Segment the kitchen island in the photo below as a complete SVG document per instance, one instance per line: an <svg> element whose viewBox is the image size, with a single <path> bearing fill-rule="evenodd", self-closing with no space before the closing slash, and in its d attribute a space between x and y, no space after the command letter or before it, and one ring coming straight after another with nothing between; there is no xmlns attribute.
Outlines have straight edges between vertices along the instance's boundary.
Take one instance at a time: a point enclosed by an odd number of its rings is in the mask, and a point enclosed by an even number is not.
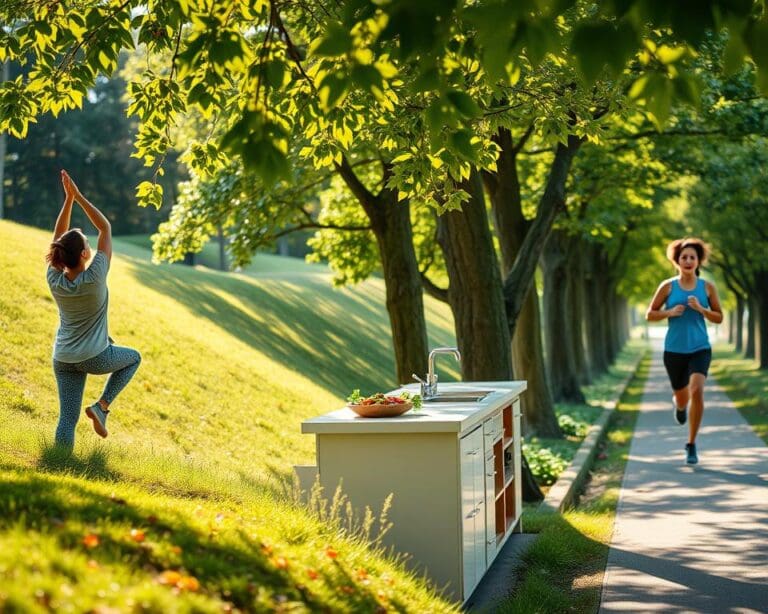
<svg viewBox="0 0 768 614"><path fill-rule="evenodd" d="M520 395L527 389L525 381L469 382L439 384L442 393L488 392L480 401L449 400L438 402L425 402L421 408L393 418L360 418L348 407L302 422L302 433L315 434L317 454L316 472L326 497L331 498L339 485L358 514L368 506L377 516L389 494L394 495L388 517L393 524L384 537L383 544L409 556L408 563L412 568L427 575L449 597L462 602L466 601L519 521L522 509L520 474ZM419 393L418 386L405 386L386 394Z"/></svg>

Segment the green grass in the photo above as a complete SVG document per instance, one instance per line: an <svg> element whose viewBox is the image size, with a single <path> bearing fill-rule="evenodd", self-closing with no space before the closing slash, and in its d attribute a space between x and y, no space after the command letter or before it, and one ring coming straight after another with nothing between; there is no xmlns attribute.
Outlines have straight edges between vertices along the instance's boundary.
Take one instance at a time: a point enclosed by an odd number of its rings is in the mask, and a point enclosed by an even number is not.
<svg viewBox="0 0 768 614"><path fill-rule="evenodd" d="M58 315L45 284L43 257L50 234L0 220L0 271L5 283L0 299L0 488L0 611L178 611L267 610L359 612L386 608L409 611L450 611L454 608L380 550L368 546L369 539L342 531L337 512L300 506L292 489L292 465L314 463L314 439L300 433L300 421L341 406L353 387L368 393L396 386L383 283L376 279L352 289L331 289L327 273L239 275L177 265L151 266L148 251L117 240L110 276L110 332L118 343L138 348L144 356L140 371L113 406L109 439L101 442L84 419L77 428L75 450L70 456L51 445L58 409L49 353ZM447 305L426 300L431 344L453 344L452 323ZM105 378L90 377L85 400L96 399ZM304 273L304 263L281 263Z"/></svg>
<svg viewBox="0 0 768 614"><path fill-rule="evenodd" d="M650 359L647 355L641 362L637 372L627 388L611 418L605 438L600 444L600 452L591 471L591 480L578 508L562 513L546 513L527 510L524 517L525 531L539 534L524 556L522 562L523 578L516 588L511 598L499 605L495 612L528 614L533 613L592 613L598 610L603 576L613 529L614 516L630 445L650 364Z"/></svg>
<svg viewBox="0 0 768 614"><path fill-rule="evenodd" d="M615 402L626 380L633 372L641 355L646 351L647 342L638 338L632 338L625 345L608 371L597 378L592 384L582 387L586 400L586 404L560 403L556 404L556 414L561 421L561 416L568 416L581 426L581 432L577 435L566 436L562 439L532 437L525 445L526 456L538 481L545 486L553 484L557 478L567 467L575 455L585 436L588 428L601 414L605 406ZM537 463L535 459L537 455L541 455L544 468L537 473Z"/></svg>
<svg viewBox="0 0 768 614"><path fill-rule="evenodd" d="M735 352L732 346L720 345L714 349L714 358L711 368L712 373L739 410L741 414L748 422L759 436L768 444L768 370L760 370L758 361L743 358L742 354Z"/></svg>
<svg viewBox="0 0 768 614"><path fill-rule="evenodd" d="M330 268L322 264L307 263L303 259L278 256L270 253L259 252L254 257L251 263L242 269L241 273L254 276L296 274L330 274ZM220 264L218 244L215 239L205 245L200 253L195 254L195 265L217 270ZM153 248L150 235L126 235L118 238L122 244L128 244L149 251Z"/></svg>

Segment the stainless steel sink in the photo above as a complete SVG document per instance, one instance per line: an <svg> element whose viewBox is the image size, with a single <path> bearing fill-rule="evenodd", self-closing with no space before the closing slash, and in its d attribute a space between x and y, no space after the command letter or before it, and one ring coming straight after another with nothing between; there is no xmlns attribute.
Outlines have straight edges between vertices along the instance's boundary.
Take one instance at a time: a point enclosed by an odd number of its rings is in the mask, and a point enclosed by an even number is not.
<svg viewBox="0 0 768 614"><path fill-rule="evenodd" d="M448 391L438 392L435 396L428 399L424 399L424 403L447 402L460 402L469 403L478 402L482 400L493 391L487 390L460 390Z"/></svg>

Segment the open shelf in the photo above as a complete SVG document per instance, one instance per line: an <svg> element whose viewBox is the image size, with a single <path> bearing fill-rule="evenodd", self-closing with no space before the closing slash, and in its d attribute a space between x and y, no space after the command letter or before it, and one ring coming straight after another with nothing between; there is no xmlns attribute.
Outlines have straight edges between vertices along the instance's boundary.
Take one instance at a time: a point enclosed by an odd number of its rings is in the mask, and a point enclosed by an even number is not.
<svg viewBox="0 0 768 614"><path fill-rule="evenodd" d="M503 408L502 413L503 434L505 439L513 437L513 420L512 405Z"/></svg>
<svg viewBox="0 0 768 614"><path fill-rule="evenodd" d="M517 519L517 511L515 508L515 500L514 485L504 490L505 494L505 531L510 529Z"/></svg>
<svg viewBox="0 0 768 614"><path fill-rule="evenodd" d="M495 529L498 541L498 534L504 535L506 531L505 510L505 497L499 497L495 502Z"/></svg>
<svg viewBox="0 0 768 614"><path fill-rule="evenodd" d="M503 451L502 442L498 441L493 445L494 465L494 487L495 495L498 496L503 489L504 483L504 474Z"/></svg>

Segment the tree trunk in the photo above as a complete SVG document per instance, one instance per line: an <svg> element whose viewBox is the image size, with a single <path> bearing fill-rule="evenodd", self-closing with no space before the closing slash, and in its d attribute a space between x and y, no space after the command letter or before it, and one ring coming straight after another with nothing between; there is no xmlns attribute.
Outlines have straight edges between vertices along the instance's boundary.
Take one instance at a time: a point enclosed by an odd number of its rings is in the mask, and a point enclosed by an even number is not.
<svg viewBox="0 0 768 614"><path fill-rule="evenodd" d="M580 384L587 385L592 381L591 369L587 352L584 332L585 314L586 308L584 246L577 238L569 242L568 259L571 269L571 273L568 277L569 311L568 310L569 320L568 328L576 366L576 375Z"/></svg>
<svg viewBox="0 0 768 614"><path fill-rule="evenodd" d="M347 160L343 159L337 170L368 216L378 244L386 290L386 305L390 321L395 357L397 383L411 382L413 373L422 373L426 370L428 349L427 334L424 312L421 280L414 249L409 204L397 202L396 192L385 188L376 196L362 184Z"/></svg>
<svg viewBox="0 0 768 614"><path fill-rule="evenodd" d="M748 359L754 359L756 355L755 349L756 341L757 315L757 299L753 294L748 297L747 336L744 357Z"/></svg>
<svg viewBox="0 0 768 614"><path fill-rule="evenodd" d="M573 332L568 330L569 319L564 316L573 309L569 301L568 284L569 269L567 259L567 239L562 231L551 231L542 256L542 261L544 272L544 311L546 352L548 368L553 397L557 401L581 403L585 400L579 386L573 340Z"/></svg>
<svg viewBox="0 0 768 614"><path fill-rule="evenodd" d="M449 279L448 300L454 315L457 343L462 356L462 376L468 380L507 380L512 378L511 347L502 290L501 277L488 222L480 173L473 169L469 179L461 187L471 195L470 201L464 204L461 212L453 211L444 214L438 218L438 240L443 252ZM544 498L523 455L521 464L522 494L524 502L536 502Z"/></svg>
<svg viewBox="0 0 768 614"><path fill-rule="evenodd" d="M737 302L735 316L735 324L734 339L735 349L738 353L743 351L743 335L745 300L740 294L737 294L736 299Z"/></svg>
<svg viewBox="0 0 768 614"><path fill-rule="evenodd" d="M228 267L226 255L226 241L222 226L219 224L217 227L217 235L219 254L219 267L221 271L227 271Z"/></svg>
<svg viewBox="0 0 768 614"><path fill-rule="evenodd" d="M757 301L758 311L756 321L757 325L756 336L757 340L755 349L758 360L760 369L768 369L768 271L761 271L756 274L755 287L757 290Z"/></svg>
<svg viewBox="0 0 768 614"><path fill-rule="evenodd" d="M5 162L7 142L7 135L4 130L0 135L0 219L4 219L4 178ZM0 84L10 80L10 61L5 61L1 63L2 67L2 76L0 79Z"/></svg>
<svg viewBox="0 0 768 614"><path fill-rule="evenodd" d="M490 381L511 379L512 371L509 333L506 322L500 272L492 241L484 200L483 188L479 173L473 169L469 179L460 186L470 194L470 200L463 205L461 211L448 211L438 218L438 241L444 254L449 281L448 300L454 315L457 344L462 357L461 364L463 379L471 381Z"/></svg>
<svg viewBox="0 0 768 614"><path fill-rule="evenodd" d="M525 435L536 434L548 437L562 437L556 418L543 355L538 295L533 281L531 289L525 298L515 329L509 331L512 338L512 360L514 376L527 381L527 392L522 396L523 428ZM510 132L506 129L500 128L495 139L501 149L496 173L483 173L483 179L491 202L497 236L499 240L501 251L502 274L505 278L512 268L525 237L529 225L522 212L521 194L516 162L516 156L526 139L525 135L515 147Z"/></svg>
<svg viewBox="0 0 768 614"><path fill-rule="evenodd" d="M570 135L567 145L558 144L544 191L538 205L536 217L526 233L522 244L517 252L514 263L504 281L504 295L507 307L507 315L510 332L513 335L524 298L532 284L537 266L547 238L557 215L565 206L565 186L573 160L582 142L580 138Z"/></svg>
<svg viewBox="0 0 768 614"><path fill-rule="evenodd" d="M733 311L728 312L728 331L727 344L734 344L735 330L735 310L731 310Z"/></svg>
<svg viewBox="0 0 768 614"><path fill-rule="evenodd" d="M597 374L606 372L610 363L608 358L605 325L601 303L604 292L605 276L602 269L599 246L592 246L589 252L586 280L587 326L588 349L593 372Z"/></svg>
<svg viewBox="0 0 768 614"><path fill-rule="evenodd" d="M512 346L513 369L516 378L527 380L528 387L522 398L524 436L537 435L544 437L558 438L562 436L554 410L554 405L546 370L543 366L543 351L538 296L535 281L521 310Z"/></svg>

